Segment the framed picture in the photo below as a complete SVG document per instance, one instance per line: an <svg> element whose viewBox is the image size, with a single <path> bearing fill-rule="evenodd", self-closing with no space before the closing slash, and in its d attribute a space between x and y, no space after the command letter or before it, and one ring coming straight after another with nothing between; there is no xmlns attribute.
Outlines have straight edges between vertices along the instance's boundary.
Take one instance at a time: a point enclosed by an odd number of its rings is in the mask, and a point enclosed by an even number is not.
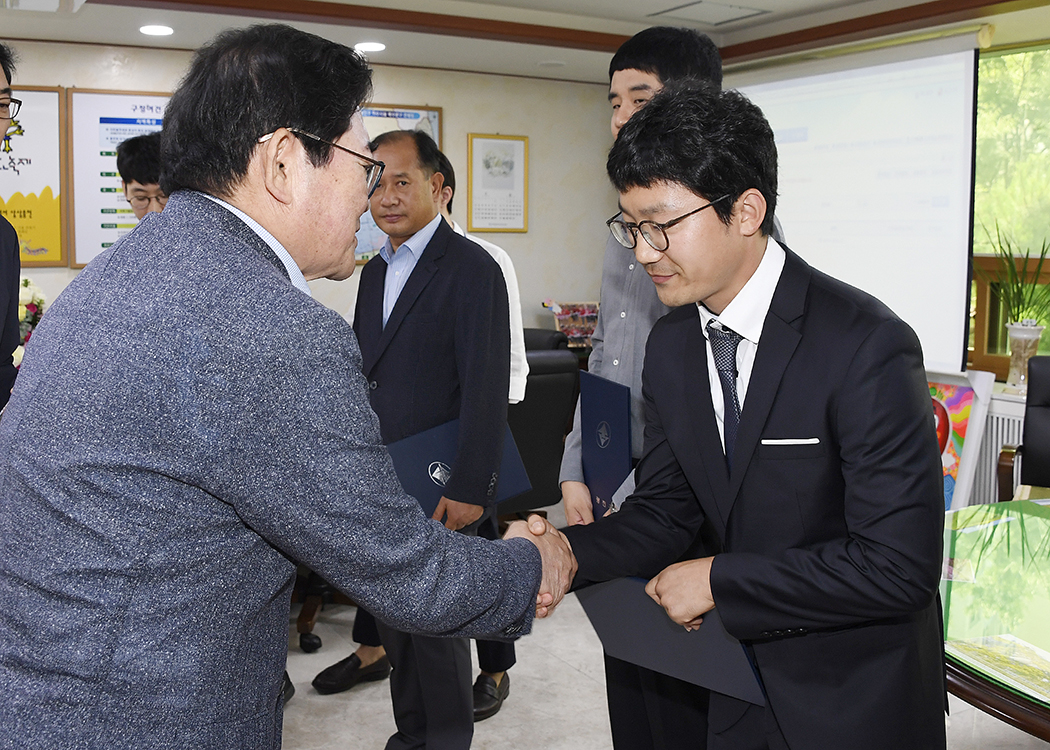
<svg viewBox="0 0 1050 750"><path fill-rule="evenodd" d="M71 89L68 92L73 195L71 201L72 225L72 267L81 268L135 227L138 222L122 191L121 180L116 167L116 147L126 139L160 130L169 95L164 93Z"/></svg>
<svg viewBox="0 0 1050 750"><path fill-rule="evenodd" d="M65 101L62 89L57 87L19 87L14 88L14 97L22 100L22 107L0 140L0 212L14 227L18 235L21 267L67 266L65 191L66 180Z"/></svg>
<svg viewBox="0 0 1050 750"><path fill-rule="evenodd" d="M413 130L425 132L433 138L439 148L442 148L442 109L437 107L406 105L390 105L373 103L361 110L365 126L370 138L374 139L382 133L394 130Z"/></svg>
<svg viewBox="0 0 1050 750"><path fill-rule="evenodd" d="M528 232L528 136L468 134L468 232Z"/></svg>
<svg viewBox="0 0 1050 750"><path fill-rule="evenodd" d="M971 370L963 374L946 373L927 371L928 382L935 421L943 471L945 510L955 510L968 505L976 471L978 458L994 381L994 373Z"/></svg>

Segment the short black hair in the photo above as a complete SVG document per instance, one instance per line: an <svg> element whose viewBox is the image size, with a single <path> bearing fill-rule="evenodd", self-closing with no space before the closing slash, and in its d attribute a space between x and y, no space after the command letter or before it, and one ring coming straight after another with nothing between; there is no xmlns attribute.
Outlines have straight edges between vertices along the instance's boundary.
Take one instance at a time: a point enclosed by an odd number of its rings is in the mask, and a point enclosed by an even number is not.
<svg viewBox="0 0 1050 750"><path fill-rule="evenodd" d="M0 68L2 68L3 72L9 83L13 80L13 76L15 69L15 65L17 61L17 57L12 48L5 44L0 43Z"/></svg>
<svg viewBox="0 0 1050 750"><path fill-rule="evenodd" d="M117 168L122 180L126 183L134 181L143 185L158 184L160 180L161 162L161 132L154 132L148 134L136 136L125 140L117 146Z"/></svg>
<svg viewBox="0 0 1050 750"><path fill-rule="evenodd" d="M225 31L195 53L190 69L168 103L163 123L161 188L167 195L185 187L224 197L245 177L259 138L282 127L296 128L334 142L348 130L353 116L372 93L371 71L363 58L351 48L282 24L269 24ZM315 167L325 166L332 157L332 147L309 138L300 139Z"/></svg>
<svg viewBox="0 0 1050 750"><path fill-rule="evenodd" d="M660 182L677 183L710 201L729 196L712 207L725 225L730 223L734 202L744 191L753 188L762 193L768 206L760 229L767 235L772 233L777 189L777 154L773 131L759 108L738 92L721 90L709 83L696 80L686 80L667 85L624 125L609 154L607 165L608 174L618 192L623 193L634 187L650 187Z"/></svg>
<svg viewBox="0 0 1050 750"><path fill-rule="evenodd" d="M430 135L422 131L412 130L391 130L378 135L370 144L370 148L374 151L383 144L399 140L410 140L414 142L416 149L418 163L420 167L428 177L441 171L440 157L443 156L436 143Z"/></svg>
<svg viewBox="0 0 1050 750"><path fill-rule="evenodd" d="M717 47L708 36L693 29L661 26L644 29L622 44L613 57L609 69L610 80L616 71L634 69L653 74L665 85L686 78L700 78L722 87L722 61Z"/></svg>
<svg viewBox="0 0 1050 750"><path fill-rule="evenodd" d="M451 214L456 183L455 182L455 173L451 162L443 152L438 151L439 163L439 167L436 171L443 175L443 186L451 188L452 194L447 204L447 211Z"/></svg>

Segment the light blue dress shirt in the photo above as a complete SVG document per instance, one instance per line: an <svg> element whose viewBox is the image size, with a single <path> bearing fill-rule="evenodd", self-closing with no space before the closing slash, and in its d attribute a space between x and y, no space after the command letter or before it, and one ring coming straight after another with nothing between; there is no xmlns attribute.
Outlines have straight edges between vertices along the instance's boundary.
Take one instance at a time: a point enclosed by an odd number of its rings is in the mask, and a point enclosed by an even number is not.
<svg viewBox="0 0 1050 750"><path fill-rule="evenodd" d="M380 251L380 256L388 265L384 283L383 316L383 326L385 326L400 294L423 252L435 233L442 218L439 213L425 226L401 244L396 252L392 248L389 237Z"/></svg>
<svg viewBox="0 0 1050 750"><path fill-rule="evenodd" d="M295 262L287 251L276 238L247 214L223 200L214 196L204 193L199 194L222 206L238 217L272 249L287 271L292 284L306 295L312 297L312 293L304 276Z"/></svg>

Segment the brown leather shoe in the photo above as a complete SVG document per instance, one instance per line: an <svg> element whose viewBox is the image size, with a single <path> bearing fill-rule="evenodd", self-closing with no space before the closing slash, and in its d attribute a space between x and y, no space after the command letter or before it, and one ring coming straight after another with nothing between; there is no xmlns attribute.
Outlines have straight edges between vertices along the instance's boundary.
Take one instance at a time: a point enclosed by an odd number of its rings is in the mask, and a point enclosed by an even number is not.
<svg viewBox="0 0 1050 750"><path fill-rule="evenodd" d="M493 678L483 674L479 675L473 687L473 698L474 704L473 709L475 722L489 718L499 712L502 704L509 694L509 674L505 672L498 686Z"/></svg>
<svg viewBox="0 0 1050 750"><path fill-rule="evenodd" d="M325 669L316 676L312 682L313 687L321 694L327 695L345 691L362 682L378 681L386 678L390 675L391 667L389 660L385 655L372 664L363 667L359 658L355 652L348 657Z"/></svg>

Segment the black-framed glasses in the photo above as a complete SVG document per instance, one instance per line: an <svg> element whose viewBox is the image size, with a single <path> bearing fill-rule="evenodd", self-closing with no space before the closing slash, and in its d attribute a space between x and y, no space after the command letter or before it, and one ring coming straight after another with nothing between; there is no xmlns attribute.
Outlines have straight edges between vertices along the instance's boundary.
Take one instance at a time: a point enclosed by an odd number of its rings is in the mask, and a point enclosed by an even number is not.
<svg viewBox="0 0 1050 750"><path fill-rule="evenodd" d="M0 98L0 119L14 118L20 110L22 104L21 100L9 97Z"/></svg>
<svg viewBox="0 0 1050 750"><path fill-rule="evenodd" d="M649 246L660 252L665 252L669 246L669 241L665 230L674 226L689 217L731 196L727 194L667 222L659 223L647 220L636 223L625 222L617 217L622 216L622 211L609 219L606 223L612 235L620 244L629 249L635 249L637 234L640 234Z"/></svg>
<svg viewBox="0 0 1050 750"><path fill-rule="evenodd" d="M356 157L366 162L366 182L368 190L369 199L375 191L385 167L383 162L376 160L333 142L323 139L318 136L294 127L285 128L300 137L305 137L333 147ZM259 138L258 142L263 143L271 139L274 133L269 133Z"/></svg>
<svg viewBox="0 0 1050 750"><path fill-rule="evenodd" d="M169 197L163 195L157 195L153 196L133 196L125 198L133 208L141 210L148 208L151 202L156 202L161 209L165 207Z"/></svg>

